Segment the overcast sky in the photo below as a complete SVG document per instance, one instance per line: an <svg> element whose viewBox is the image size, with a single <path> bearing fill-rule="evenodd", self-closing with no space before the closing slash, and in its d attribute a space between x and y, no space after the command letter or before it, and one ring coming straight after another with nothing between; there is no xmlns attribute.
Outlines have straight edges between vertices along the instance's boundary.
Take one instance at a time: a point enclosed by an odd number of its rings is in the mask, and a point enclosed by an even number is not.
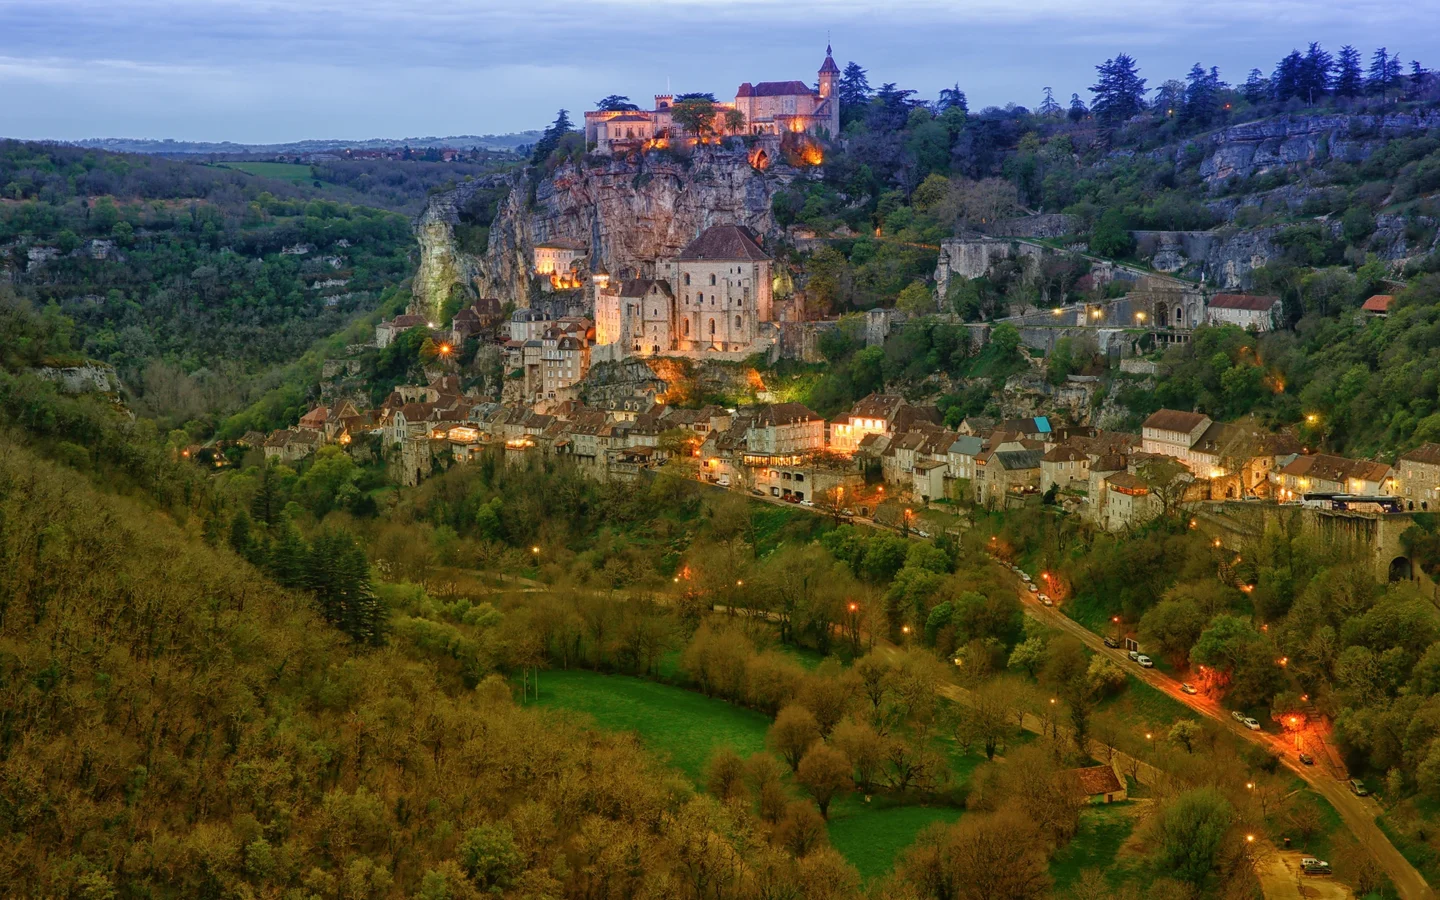
<svg viewBox="0 0 1440 900"><path fill-rule="evenodd" d="M872 86L891 80L933 99L941 88L958 82L975 108L1012 101L1033 107L1048 84L1062 101L1093 83L1094 64L1123 51L1135 56L1152 87L1199 62L1238 83L1253 66L1269 71L1285 51L1317 39L1332 51L1353 42L1367 58L1377 45L1440 67L1440 0L895 0L832 0L821 5L793 0L236 0L0 0L0 136L26 138L147 137L248 142L497 133L544 127L562 105L577 114L606 93L626 94L643 104L663 89L708 90L727 100L741 81L814 79L829 32L839 65L855 60L868 69Z"/></svg>

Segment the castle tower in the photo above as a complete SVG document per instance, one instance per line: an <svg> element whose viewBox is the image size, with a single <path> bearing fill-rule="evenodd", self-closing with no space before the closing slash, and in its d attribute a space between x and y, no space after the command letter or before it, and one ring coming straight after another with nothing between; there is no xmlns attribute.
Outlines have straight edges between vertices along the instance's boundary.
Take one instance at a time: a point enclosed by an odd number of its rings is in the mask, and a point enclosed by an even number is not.
<svg viewBox="0 0 1440 900"><path fill-rule="evenodd" d="M832 137L837 136L840 130L840 111L837 87L840 71L833 59L831 46L827 44L826 51L826 56L818 73L819 97L829 103L828 128Z"/></svg>

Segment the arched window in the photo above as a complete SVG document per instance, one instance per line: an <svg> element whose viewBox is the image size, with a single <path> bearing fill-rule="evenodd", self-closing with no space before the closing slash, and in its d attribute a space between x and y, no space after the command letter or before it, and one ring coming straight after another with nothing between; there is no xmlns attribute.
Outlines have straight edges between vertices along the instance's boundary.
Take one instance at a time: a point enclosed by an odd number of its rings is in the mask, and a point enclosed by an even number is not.
<svg viewBox="0 0 1440 900"><path fill-rule="evenodd" d="M684 284L688 286L691 282L690 275L689 273L685 273L684 278Z"/></svg>
<svg viewBox="0 0 1440 900"><path fill-rule="evenodd" d="M738 330L742 328L742 321L741 316L737 315L735 318L735 328Z"/></svg>
<svg viewBox="0 0 1440 900"><path fill-rule="evenodd" d="M709 333L712 339L716 332L715 321L712 317L709 321Z"/></svg>
<svg viewBox="0 0 1440 900"><path fill-rule="evenodd" d="M710 276L710 285L715 286L717 283L716 275L712 273Z"/></svg>
<svg viewBox="0 0 1440 900"><path fill-rule="evenodd" d="M688 319L684 319L682 327L684 336L689 336L689 324Z"/></svg>

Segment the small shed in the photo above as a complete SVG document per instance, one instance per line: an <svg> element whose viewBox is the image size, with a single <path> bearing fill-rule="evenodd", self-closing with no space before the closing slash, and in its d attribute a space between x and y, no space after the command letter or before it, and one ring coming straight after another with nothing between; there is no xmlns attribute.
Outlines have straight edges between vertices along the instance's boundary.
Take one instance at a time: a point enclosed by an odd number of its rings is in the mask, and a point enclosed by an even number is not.
<svg viewBox="0 0 1440 900"><path fill-rule="evenodd" d="M1109 765L1100 765L1092 767L1084 767L1074 770L1075 779L1082 797L1087 802L1093 804L1105 804L1126 800L1128 796L1126 787Z"/></svg>

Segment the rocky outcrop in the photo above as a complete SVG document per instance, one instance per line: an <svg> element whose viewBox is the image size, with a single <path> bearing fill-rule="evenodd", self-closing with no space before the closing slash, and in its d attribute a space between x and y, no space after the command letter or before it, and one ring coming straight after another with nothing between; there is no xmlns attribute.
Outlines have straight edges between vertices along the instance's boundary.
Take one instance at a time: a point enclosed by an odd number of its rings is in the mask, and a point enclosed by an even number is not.
<svg viewBox="0 0 1440 900"><path fill-rule="evenodd" d="M1206 283L1225 290L1248 290L1252 285L1252 271L1270 264L1281 252L1272 239L1280 229L1276 226L1250 230L1222 229L1198 232L1148 231L1131 232L1136 240L1136 255L1159 271Z"/></svg>
<svg viewBox="0 0 1440 900"><path fill-rule="evenodd" d="M954 274L970 279L988 276L997 264L1014 259L1020 262L1025 271L1036 272L1040 258L1048 251L1040 245L1004 239L983 237L979 238L953 238L942 241L935 274L938 297L945 298L950 279Z"/></svg>
<svg viewBox="0 0 1440 900"><path fill-rule="evenodd" d="M997 236L1034 238L1039 239L1056 239L1075 234L1084 229L1081 220L1076 216L1060 213L1048 213L1000 219L982 229L986 233Z"/></svg>
<svg viewBox="0 0 1440 900"><path fill-rule="evenodd" d="M95 392L109 394L118 394L123 386L114 368L109 363L89 362L84 365L63 367L43 366L32 370L38 377L55 383L63 393L78 394Z"/></svg>
<svg viewBox="0 0 1440 900"><path fill-rule="evenodd" d="M454 231L462 208L479 187L472 183L433 197L415 223L422 259L413 287L415 311L438 309L455 283L473 286L480 293L528 306L534 245L562 239L580 241L589 248L591 266L602 265L615 278L629 273L652 274L655 260L673 255L708 225L742 223L773 240L783 236L772 215L773 193L799 173L780 164L761 172L752 168L744 150L706 149L688 160L663 152L630 159L590 159L564 165L547 177L531 169L510 176L510 189L490 227L488 248L483 256L469 255L455 246Z"/></svg>
<svg viewBox="0 0 1440 900"><path fill-rule="evenodd" d="M1231 178L1247 178L1275 168L1314 164L1330 158L1357 162L1365 159L1388 140L1404 133L1440 129L1440 113L1426 112L1417 114L1365 115L1287 115L1236 125L1217 131L1176 148L1176 160L1181 161L1198 145L1205 154L1198 171L1209 184L1217 185Z"/></svg>

